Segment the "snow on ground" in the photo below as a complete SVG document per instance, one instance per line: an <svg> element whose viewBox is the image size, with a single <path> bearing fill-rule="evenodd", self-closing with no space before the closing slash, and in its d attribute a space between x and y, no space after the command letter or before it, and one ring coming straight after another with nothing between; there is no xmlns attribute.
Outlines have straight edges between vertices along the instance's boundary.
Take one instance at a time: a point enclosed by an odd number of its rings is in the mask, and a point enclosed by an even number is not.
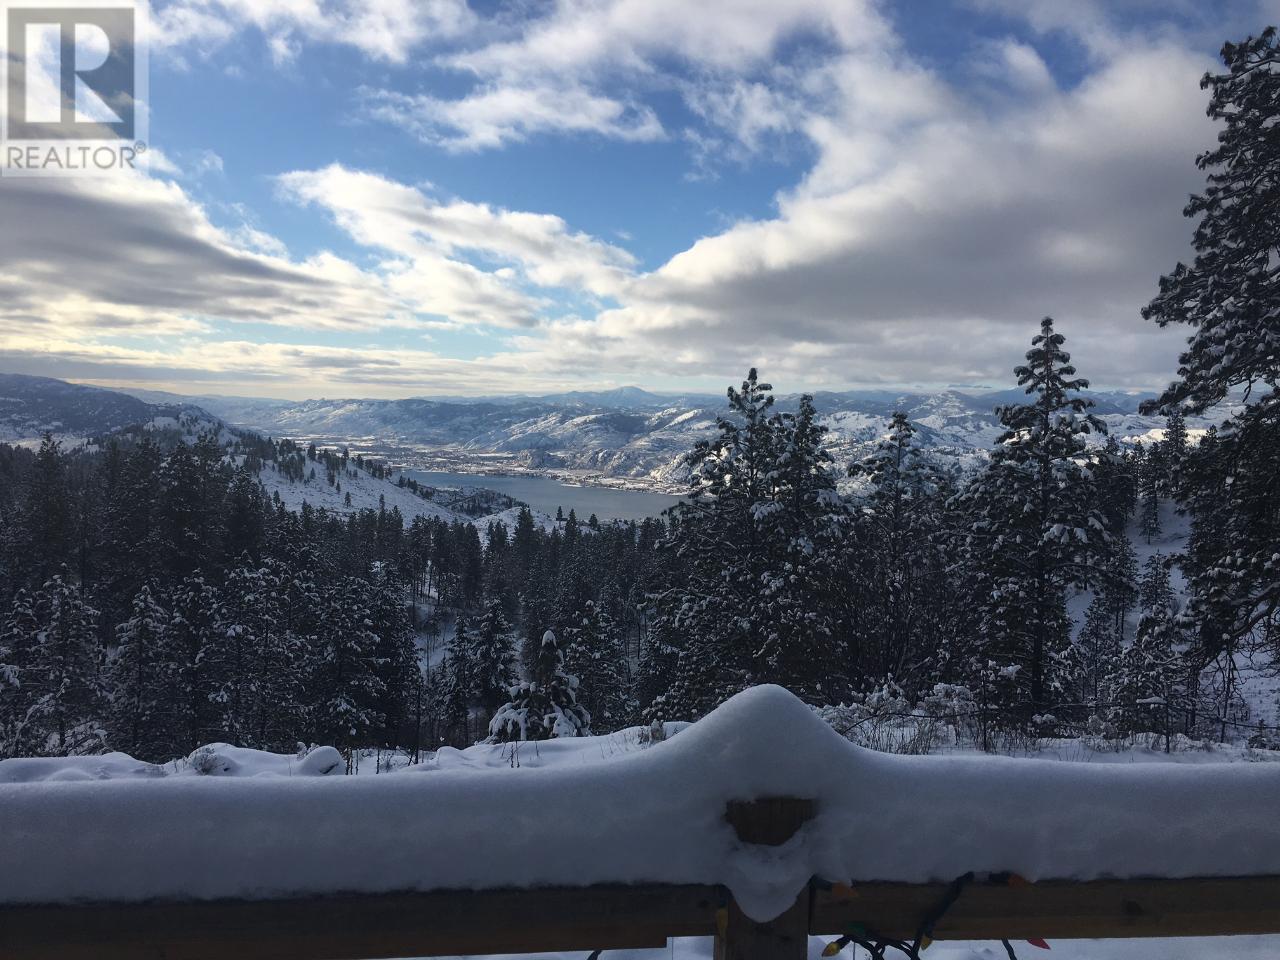
<svg viewBox="0 0 1280 960"><path fill-rule="evenodd" d="M318 465L316 478L295 482L280 472L274 463L266 463L258 476L269 497L277 493L287 508L296 511L306 502L316 509L323 508L333 513L348 514L364 509L378 509L382 497L388 510L397 507L408 523L416 516L435 517L451 522L455 520L469 522L471 518L420 497L411 490L379 479L360 469L353 467L338 477L342 490L326 482L323 465ZM350 505L345 502L350 493Z"/></svg>
<svg viewBox="0 0 1280 960"><path fill-rule="evenodd" d="M93 781L0 783L0 821L23 825L0 835L0 902L285 896L335 891L382 891L632 882L720 883L729 887L748 914L764 920L785 908L809 878L915 881L950 880L967 871L1016 871L1029 879L1264 874L1280 872L1280 822L1274 817L1274 798L1280 795L1280 765L1080 764L979 756L896 756L865 751L845 741L799 700L779 687L759 687L739 695L702 720L664 741L647 747L632 735L442 752L415 768L380 777L132 777ZM741 845L722 817L728 799L795 794L818 799L819 815L780 849ZM359 857L344 840L359 837Z"/></svg>
<svg viewBox="0 0 1280 960"><path fill-rule="evenodd" d="M296 754L278 754L216 742L198 749L189 757L159 765L137 760L121 751L92 756L33 758L17 758L0 761L0 784L22 784L131 779L151 780L174 776L259 777L326 776L345 773L345 762L336 748L325 746L300 751Z"/></svg>
<svg viewBox="0 0 1280 960"><path fill-rule="evenodd" d="M479 518L474 518L419 496L410 489L391 481L379 479L354 465L339 477L341 490L326 481L322 464L317 471L317 478L295 482L280 472L273 463L266 463L258 476L269 497L277 492L286 508L297 512L305 501L313 507L344 515L364 509L377 509L383 500L388 510L398 507L407 524L416 516L476 524L483 539L489 523L500 521L512 530L518 518L521 507L508 508ZM547 514L534 511L534 522L548 531L556 526L556 521ZM350 493L350 505L345 501Z"/></svg>

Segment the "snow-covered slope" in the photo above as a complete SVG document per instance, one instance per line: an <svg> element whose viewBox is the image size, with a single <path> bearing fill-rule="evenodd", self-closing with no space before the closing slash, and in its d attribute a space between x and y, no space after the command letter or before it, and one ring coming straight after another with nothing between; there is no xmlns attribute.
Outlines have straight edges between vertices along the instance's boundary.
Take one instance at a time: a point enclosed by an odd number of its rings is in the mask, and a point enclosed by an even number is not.
<svg viewBox="0 0 1280 960"><path fill-rule="evenodd" d="M111 433L127 427L139 426L158 430L175 429L188 433L221 429L221 421L199 408L178 398L173 403L155 404L116 391L68 383L55 379L0 373L0 442L40 438L46 431L67 440Z"/></svg>
<svg viewBox="0 0 1280 960"><path fill-rule="evenodd" d="M271 897L337 891L364 892L649 882L725 884L749 915L763 920L781 913L809 879L923 881L952 879L968 871L1015 871L1028 879L1269 874L1280 872L1280 831L1271 800L1280 793L1280 764L1098 765L988 757L891 756L859 749L840 737L810 709L780 687L758 687L740 694L691 727L648 748L608 751L606 739L525 744L501 765L434 762L387 776L223 779L192 777L127 778L100 782L0 783L0 819L23 829L0 831L0 902L135 901L157 898ZM739 843L722 815L728 800L798 794L817 800L817 815L786 846L764 850Z"/></svg>
<svg viewBox="0 0 1280 960"><path fill-rule="evenodd" d="M726 409L722 397L666 397L626 388L618 391L472 400L453 399L258 401L229 398L199 398L200 402L231 423L279 436L358 444L367 449L386 449L412 460L415 454L433 453L437 469L499 468L636 480L656 484L678 484L685 478L682 456L698 441L714 433L716 417ZM975 393L948 390L935 393L896 393L889 391L820 392L814 400L829 433L830 450L839 463L859 456L884 433L894 411L903 409L917 426L923 443L964 457L989 448L1001 431L994 407L1026 399L1019 391ZM1139 395L1116 392L1094 394L1097 411L1120 438L1152 438L1164 425L1163 419L1138 414ZM794 409L797 397L780 397L778 410ZM1193 433L1207 424L1194 420L1188 424Z"/></svg>

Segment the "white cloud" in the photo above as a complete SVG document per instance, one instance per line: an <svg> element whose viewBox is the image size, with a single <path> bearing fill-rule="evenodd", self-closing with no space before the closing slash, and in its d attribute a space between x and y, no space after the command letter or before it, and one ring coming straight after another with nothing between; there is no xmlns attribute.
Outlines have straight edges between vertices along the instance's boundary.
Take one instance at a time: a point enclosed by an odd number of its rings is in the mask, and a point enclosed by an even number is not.
<svg viewBox="0 0 1280 960"><path fill-rule="evenodd" d="M763 357L775 379L792 370L805 383L940 382L1007 378L1040 315L1057 314L1086 375L1111 384L1151 386L1170 376L1180 332L1159 330L1139 317L1138 309L1154 292L1156 277L1186 253L1191 228L1180 216L1180 205L1199 180L1191 158L1213 140L1197 81L1208 60L1173 46L1135 48L1098 70L1072 91L1049 94L989 116L917 70L899 71L893 102L874 105L865 63L846 60L831 83L842 92L841 104L809 127L821 154L807 178L780 199L776 218L741 223L698 242L628 288L624 303L591 323L557 331L558 349L582 359L607 346L610 355L688 372L733 371Z"/></svg>
<svg viewBox="0 0 1280 960"><path fill-rule="evenodd" d="M502 29L503 23L463 40L461 50L437 55L436 64L474 78L474 88L454 99L382 89L366 94L368 115L400 125L424 141L454 150L493 149L540 134L588 133L628 141L659 139L666 135L665 124L643 97L655 92L675 93L718 134L685 136L703 144L703 157L723 151L726 137L735 159L760 148L769 135L790 131L798 103L810 103L817 91L808 88L811 63L791 69L774 62L786 41L806 38L819 48L842 52L892 48L897 43L882 17L867 0L731 0L711 5L688 4L685 0L608 0L596 3L561 0L543 13Z"/></svg>
<svg viewBox="0 0 1280 960"><path fill-rule="evenodd" d="M295 58L303 41L351 46L373 59L400 65L406 62L411 51L423 44L458 37L474 29L477 20L464 0L174 0L153 12L152 47L178 57L208 58L246 28L256 30L265 38L276 62L286 62Z"/></svg>
<svg viewBox="0 0 1280 960"><path fill-rule="evenodd" d="M421 270L440 271L442 259L466 253L514 266L529 283L546 288L568 288L601 296L617 296L628 284L636 261L627 251L580 232L574 232L563 219L555 215L506 210L459 200L439 202L421 191L373 174L333 165L320 170L290 172L277 179L283 193L291 199L325 208L357 242L405 258ZM507 283L514 275L500 276L501 269L485 275Z"/></svg>
<svg viewBox="0 0 1280 960"><path fill-rule="evenodd" d="M574 230L562 218L440 197L438 191L337 165L281 175L281 196L322 211L380 262L366 269L330 254L299 262L256 226L219 232L178 186L139 180L118 196L16 182L0 192L0 219L24 223L49 218L32 244L0 237L0 349L63 351L70 362L159 373L207 358L218 377L322 382L394 392L433 377L441 390L531 389L556 377L581 380L734 377L752 363L793 387L1007 380L1042 314L1057 315L1082 373L1106 385L1152 387L1171 376L1181 332L1159 330L1138 316L1159 275L1187 253L1190 230L1179 209L1201 180L1192 158L1213 141L1198 76L1213 63L1167 31L1122 37L1097 6L1083 5L1069 16L1048 3L1024 8L1036 31L1073 31L1090 51L1083 81L1060 88L1033 43L1008 39L978 45L956 74L980 86L962 86L911 59L873 8L854 0L727 4L705 9L663 0L564 3L523 25L489 24L503 35L441 61L475 77L475 88L456 100L372 91L368 104L424 139L458 150L492 147L551 131L641 139L666 135L658 115L639 98L657 90L680 95L707 126L689 136L715 150L744 157L786 138L801 140L816 158L803 179L777 197L774 215L737 223L697 241L649 274L622 247ZM212 318L351 331L401 324L419 339L427 329L465 324L505 329L493 353L473 361L450 360L427 351L222 343L210 330ZM312 39L320 28L271 29L312 8L300 0L241 17L273 37ZM121 332L147 332L183 344L170 350L125 348L110 339ZM776 62L786 40L817 36L812 55ZM371 55L394 61L394 48L363 40ZM180 4L190 17L211 4Z"/></svg>
<svg viewBox="0 0 1280 960"><path fill-rule="evenodd" d="M422 141L454 151L463 151L499 147L543 133L573 134L590 133L625 141L654 141L666 136L662 126L652 108L596 94L573 84L525 86L493 86L479 90L460 100L446 100L427 95L410 95L391 90L366 91L364 108L369 117L401 126Z"/></svg>

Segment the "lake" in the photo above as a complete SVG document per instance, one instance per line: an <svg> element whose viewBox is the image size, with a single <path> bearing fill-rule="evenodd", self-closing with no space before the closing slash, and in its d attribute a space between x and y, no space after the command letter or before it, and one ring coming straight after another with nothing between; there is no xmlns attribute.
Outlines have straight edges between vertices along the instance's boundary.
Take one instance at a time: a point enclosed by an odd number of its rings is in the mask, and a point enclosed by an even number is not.
<svg viewBox="0 0 1280 960"><path fill-rule="evenodd" d="M427 471L407 469L403 473L429 485L451 487L461 486L482 487L500 492L526 503L533 509L555 516L557 508L563 508L566 515L572 508L580 520L585 522L593 513L601 520L637 520L658 515L678 501L680 497L652 492L620 489L590 485L576 486L549 477L485 475Z"/></svg>

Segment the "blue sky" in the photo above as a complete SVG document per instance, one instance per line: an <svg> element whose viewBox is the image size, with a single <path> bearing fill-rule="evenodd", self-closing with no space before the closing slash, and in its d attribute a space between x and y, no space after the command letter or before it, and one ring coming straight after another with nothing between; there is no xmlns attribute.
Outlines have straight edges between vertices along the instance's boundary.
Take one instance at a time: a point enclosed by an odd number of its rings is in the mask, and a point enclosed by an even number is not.
<svg viewBox="0 0 1280 960"><path fill-rule="evenodd" d="M110 180L0 180L0 220L25 225L0 241L0 368L116 385L271 396L387 396L521 392L633 383L660 390L718 388L755 363L784 390L1006 382L1043 314L1055 314L1083 373L1101 386L1152 389L1173 375L1182 331L1159 331L1138 316L1159 276L1190 251L1180 207L1201 182L1192 158L1213 142L1198 81L1219 46L1276 19L1267 3L1011 0L961 2L592 0L528 4L429 0L171 0L152 9L150 170Z"/></svg>

